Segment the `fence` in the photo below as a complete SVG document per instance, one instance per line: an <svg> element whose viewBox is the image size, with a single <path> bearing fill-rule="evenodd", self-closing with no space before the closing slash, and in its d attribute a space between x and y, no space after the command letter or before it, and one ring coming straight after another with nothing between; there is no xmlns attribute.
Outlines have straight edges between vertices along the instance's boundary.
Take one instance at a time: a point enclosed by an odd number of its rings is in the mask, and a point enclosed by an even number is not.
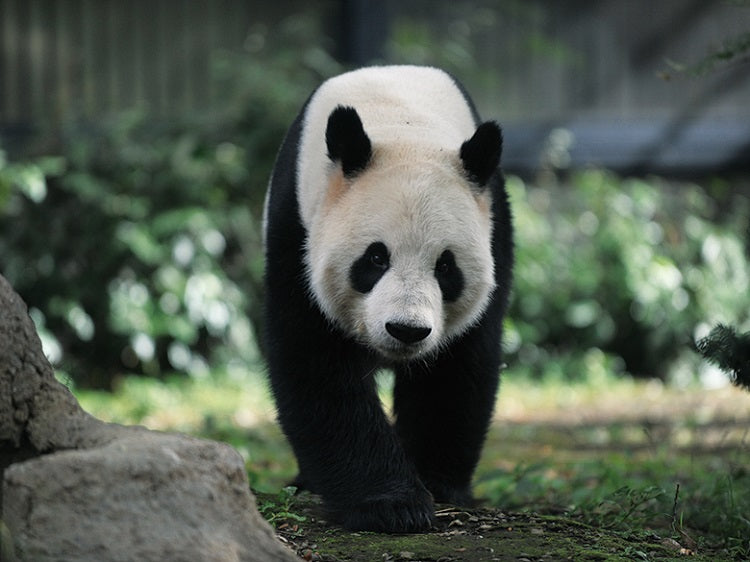
<svg viewBox="0 0 750 562"><path fill-rule="evenodd" d="M483 112L507 122L516 139L516 161L537 153L552 128L563 126L578 131L575 157L588 158L610 149L610 161L623 149L642 156L659 144L668 160L708 159L708 165L744 161L750 142L750 65L745 58L716 73L697 78L671 77L670 60L685 64L699 60L729 37L750 31L750 7L728 2L700 0L573 0L562 2L546 0L384 1L377 5L387 12L390 35L384 57L390 57L400 29L413 44L411 61L430 62L437 45L451 42L486 73L471 86ZM210 58L218 50L241 51L254 24L270 24L310 4L302 1L234 0L0 0L0 134L20 126L53 127L73 115L94 119L131 107L145 107L156 117L168 117L196 111L210 111L216 99ZM319 18L331 20L323 27L336 33L336 10L347 4L364 4L357 0L331 0L314 4ZM462 76L461 53L452 59L453 71ZM357 29L367 30L367 21L360 21ZM613 137L616 128L626 137Z"/></svg>
<svg viewBox="0 0 750 562"><path fill-rule="evenodd" d="M54 123L73 114L92 118L136 106L145 106L156 115L166 116L209 107L216 96L212 89L210 55L217 50L241 50L253 21L263 21L274 12L267 6L261 11L258 2L230 0L0 0L1 25L0 80L0 124Z"/></svg>

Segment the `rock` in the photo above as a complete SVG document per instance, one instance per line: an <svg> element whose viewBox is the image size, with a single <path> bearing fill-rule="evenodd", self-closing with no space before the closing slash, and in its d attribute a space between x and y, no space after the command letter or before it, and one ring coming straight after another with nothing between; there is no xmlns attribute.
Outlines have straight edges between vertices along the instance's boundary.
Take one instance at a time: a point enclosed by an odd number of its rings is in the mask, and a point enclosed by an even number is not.
<svg viewBox="0 0 750 562"><path fill-rule="evenodd" d="M104 446L86 450L64 451L13 465L6 470L3 513L19 552L28 560L59 560L64 552L64 560L181 560L188 561L285 560L271 529L260 520L249 492L243 461L233 449L222 444L180 436L141 431L116 439Z"/></svg>
<svg viewBox="0 0 750 562"><path fill-rule="evenodd" d="M189 437L103 423L83 411L71 393L56 381L23 302L0 275L0 468L2 475L0 538L0 559L16 561L291 561L297 559L282 546L256 509L240 455L228 445Z"/></svg>
<svg viewBox="0 0 750 562"><path fill-rule="evenodd" d="M52 368L42 352L41 343L23 302L1 275L0 278L0 453L0 471L18 460L62 449L86 448L96 446L114 438L123 428L106 424L92 417L82 410L69 390L55 379Z"/></svg>

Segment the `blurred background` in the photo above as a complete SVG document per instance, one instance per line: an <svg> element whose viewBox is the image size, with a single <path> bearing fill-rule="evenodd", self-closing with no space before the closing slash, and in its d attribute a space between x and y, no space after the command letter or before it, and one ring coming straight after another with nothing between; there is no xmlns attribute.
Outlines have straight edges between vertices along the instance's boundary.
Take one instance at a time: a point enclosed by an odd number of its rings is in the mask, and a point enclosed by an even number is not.
<svg viewBox="0 0 750 562"><path fill-rule="evenodd" d="M275 2L257 0L0 0L0 271L28 303L50 358L72 387L112 389L124 375L205 377L215 373L261 372L262 255L259 218L267 180L283 133L312 89L327 77L353 67L380 62L440 65L464 82L485 118L497 119L505 130L504 164L516 219L518 254L513 302L504 340L510 372L575 380L597 372L691 384L721 384L724 379L699 360L691 345L719 321L750 330L750 63L750 5L735 1L454 0Z"/></svg>

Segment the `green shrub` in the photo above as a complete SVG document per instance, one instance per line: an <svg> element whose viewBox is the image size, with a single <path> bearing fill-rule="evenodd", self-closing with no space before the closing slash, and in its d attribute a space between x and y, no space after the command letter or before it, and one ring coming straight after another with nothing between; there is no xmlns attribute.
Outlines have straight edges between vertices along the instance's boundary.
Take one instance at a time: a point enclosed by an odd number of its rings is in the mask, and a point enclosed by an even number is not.
<svg viewBox="0 0 750 562"><path fill-rule="evenodd" d="M258 359L257 335L261 329L261 280L263 264L260 226L265 188L280 141L303 100L322 79L342 70L320 46L321 34L313 18L304 15L287 19L278 29L252 28L247 53L216 56L214 89L222 95L219 112L167 124L156 122L146 113L133 112L96 126L78 123L67 127L55 156L11 163L0 155L0 270L28 303L51 358L81 386L108 387L121 372L159 376L169 372L198 373L234 362L254 362ZM518 254L513 300L506 331L507 361L517 370L571 378L622 371L653 376L695 371L697 359L690 344L719 322L749 329L747 231L750 213L747 197L727 196L721 209L703 188L690 184L673 185L656 178L624 180L601 170L578 172L566 185L532 186L512 176L508 181L516 224Z"/></svg>
<svg viewBox="0 0 750 562"><path fill-rule="evenodd" d="M663 377L677 372L688 361L695 367L697 361L690 344L718 321L746 327L750 321L750 270L744 238L750 214L750 199L737 194L722 212L720 222L716 203L698 186L690 184L672 185L659 178L623 180L603 170L588 170L574 175L568 184L544 188L527 185L518 178L509 178L508 185L515 217L517 252L514 296L505 340L512 366L538 374L561 362L550 360L563 354L567 378L586 373L586 367L580 364L589 349L596 348L606 351L608 368L643 375Z"/></svg>
<svg viewBox="0 0 750 562"><path fill-rule="evenodd" d="M254 28L255 50L251 55L225 54L216 56L216 90L223 93L219 113L167 124L156 122L146 113L133 112L97 126L75 123L66 128L57 156L18 164L0 160L0 270L30 306L50 353L78 384L106 388L118 373L131 372L158 375L168 372L198 373L231 361L257 360L256 333L260 328L262 253L260 230L263 197L275 155L291 118L319 79L338 70L319 47L319 33L310 17L289 18L279 29Z"/></svg>

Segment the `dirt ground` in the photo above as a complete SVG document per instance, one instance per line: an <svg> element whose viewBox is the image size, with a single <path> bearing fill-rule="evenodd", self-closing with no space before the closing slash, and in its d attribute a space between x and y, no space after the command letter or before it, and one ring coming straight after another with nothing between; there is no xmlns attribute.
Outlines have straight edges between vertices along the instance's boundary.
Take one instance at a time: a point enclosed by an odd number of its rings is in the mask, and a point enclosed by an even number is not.
<svg viewBox="0 0 750 562"><path fill-rule="evenodd" d="M635 539L629 539L610 531L594 528L561 516L511 513L489 508L457 509L450 506L439 506L436 526L429 533L408 535L391 535L346 531L325 521L319 498L308 493L301 493L294 504L294 512L307 518L303 523L290 522L279 525L277 535L282 542L304 560L327 562L374 562L378 561L467 562L511 561L525 562L566 560L583 561L606 560L678 560L689 556L692 561L712 560L715 558L697 555L673 540L652 534ZM260 493L259 502L268 498Z"/></svg>
<svg viewBox="0 0 750 562"><path fill-rule="evenodd" d="M550 395L528 396L535 388L518 389L501 394L497 413L478 472L551 455L556 458L600 458L613 450L627 450L634 455L667 445L676 455L721 455L724 451L750 448L750 395L731 387L702 391L680 391L653 384L640 384L613 393L594 390L589 396L579 391ZM624 533L597 527L549 510L542 513L516 512L484 507L473 509L439 506L436 526L428 533L412 535L389 535L346 531L327 522L318 497L303 492L294 498L292 512L305 517L303 523L292 520L277 522L277 535L282 542L304 560L334 562L418 561L449 562L592 560L717 560L716 553L698 549L689 536L678 540L650 531ZM275 497L259 494L259 504Z"/></svg>

